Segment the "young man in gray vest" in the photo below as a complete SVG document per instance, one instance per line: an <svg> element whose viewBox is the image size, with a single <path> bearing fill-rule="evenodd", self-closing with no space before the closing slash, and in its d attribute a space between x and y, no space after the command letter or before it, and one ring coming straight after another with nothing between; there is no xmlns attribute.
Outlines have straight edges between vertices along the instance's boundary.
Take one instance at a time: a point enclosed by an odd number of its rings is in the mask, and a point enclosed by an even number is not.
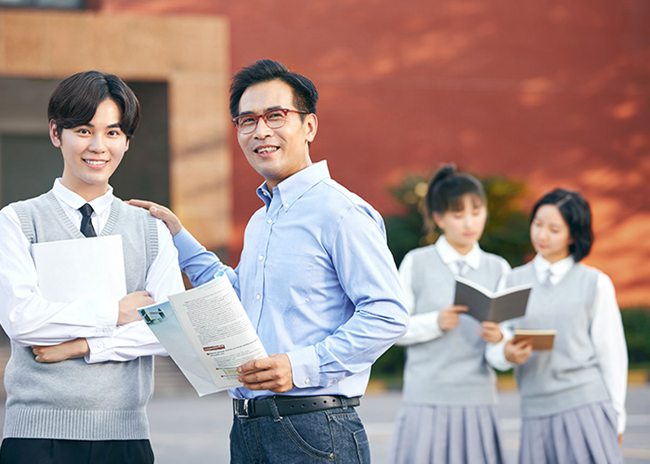
<svg viewBox="0 0 650 464"><path fill-rule="evenodd" d="M62 81L52 94L48 107L49 135L53 145L61 150L64 163L63 173L49 192L37 197L8 205L0 211L0 322L11 340L12 354L5 371L7 398L3 441L0 450L0 463L25 464L42 463L153 463L145 406L152 393L152 354L166 354L137 314L136 307L153 303L183 289L176 251L167 228L142 210L125 204L113 195L109 180L123 158L139 121L139 102L129 87L117 76L91 71L76 74ZM127 289L129 293L119 301L108 301L99 297L81 297L69 303L47 301L40 292L30 246L36 243L109 235L122 235ZM89 262L89 269L102 264Z"/></svg>

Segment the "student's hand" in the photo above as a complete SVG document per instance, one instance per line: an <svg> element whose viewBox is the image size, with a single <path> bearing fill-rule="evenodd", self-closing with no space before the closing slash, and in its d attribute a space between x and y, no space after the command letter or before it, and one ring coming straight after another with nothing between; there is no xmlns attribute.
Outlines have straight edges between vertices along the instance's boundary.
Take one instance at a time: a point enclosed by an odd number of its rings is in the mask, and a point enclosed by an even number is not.
<svg viewBox="0 0 650 464"><path fill-rule="evenodd" d="M510 362L519 365L524 364L528 360L532 353L532 342L529 340L521 340L514 344L514 339L510 339L506 344L504 348L505 358Z"/></svg>
<svg viewBox="0 0 650 464"><path fill-rule="evenodd" d="M453 329L458 326L459 322L459 315L460 313L468 311L468 307L459 305L450 305L445 308L439 312L438 319L438 324L441 330L445 332Z"/></svg>
<svg viewBox="0 0 650 464"><path fill-rule="evenodd" d="M177 216L168 208L150 201L135 199L131 199L127 203L133 206L140 207L148 210L151 215L163 221L173 236L179 233L183 227L181 222Z"/></svg>
<svg viewBox="0 0 650 464"><path fill-rule="evenodd" d="M32 351L35 356L35 361L42 363L54 363L64 361L70 359L84 357L89 351L89 347L85 338L79 338L56 345L50 346L33 346Z"/></svg>
<svg viewBox="0 0 650 464"><path fill-rule="evenodd" d="M623 433L619 433L621 434L618 434L618 442L619 446L623 446Z"/></svg>
<svg viewBox="0 0 650 464"><path fill-rule="evenodd" d="M278 393L286 392L293 388L291 364L289 357L285 354L275 354L265 358L250 361L238 367L239 381L243 383L243 386L251 390L269 390Z"/></svg>
<svg viewBox="0 0 650 464"><path fill-rule="evenodd" d="M128 294L119 301L119 312L117 326L140 320L141 318L140 314L137 312L137 308L154 304L155 302L146 291L138 291Z"/></svg>
<svg viewBox="0 0 650 464"><path fill-rule="evenodd" d="M481 323L481 338L485 341L489 343L496 343L500 342L503 338L502 332L498 323L489 321L485 321Z"/></svg>

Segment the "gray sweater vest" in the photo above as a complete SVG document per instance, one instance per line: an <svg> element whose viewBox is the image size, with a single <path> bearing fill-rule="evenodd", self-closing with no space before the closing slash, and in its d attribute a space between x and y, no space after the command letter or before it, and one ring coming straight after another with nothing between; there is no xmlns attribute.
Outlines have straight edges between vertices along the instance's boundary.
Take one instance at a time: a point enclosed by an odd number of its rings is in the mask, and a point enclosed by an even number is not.
<svg viewBox="0 0 650 464"><path fill-rule="evenodd" d="M610 399L600 372L589 330L593 319L593 302L595 297L598 275L596 270L580 264L575 264L557 284L547 287L538 282L532 262L513 270L508 277L508 287L532 282L534 286L530 296L525 317L514 321L514 327L534 329L557 329L553 351L536 351L526 363L516 368L515 372L522 399L522 416L529 417L552 415L587 404Z"/></svg>
<svg viewBox="0 0 650 464"><path fill-rule="evenodd" d="M496 403L495 375L484 358L485 344L480 337L480 325L475 319L461 314L459 325L436 339L426 342L408 346L404 378L403 401L407 403L458 406L471 406L492 404ZM414 314L438 311L453 303L455 287L455 279L453 273L441 259L434 245L410 251L413 257L412 282L412 291L415 296L414 307ZM501 278L504 260L496 255L482 252L478 270L471 269L463 276L491 290L495 290Z"/></svg>
<svg viewBox="0 0 650 464"><path fill-rule="evenodd" d="M11 342L12 353L5 371L5 385L7 396L4 437L91 440L148 439L149 429L145 408L153 388L153 360L151 356L143 357L127 362L107 362L88 365L82 358L49 364L36 362L30 348ZM155 221L146 211L126 205L117 198L113 201L109 218L100 235L121 235L123 240L125 267L128 292L143 290L148 269L158 251L158 239ZM51 191L36 198L12 204L19 218L26 237L32 243L83 238L62 209Z"/></svg>

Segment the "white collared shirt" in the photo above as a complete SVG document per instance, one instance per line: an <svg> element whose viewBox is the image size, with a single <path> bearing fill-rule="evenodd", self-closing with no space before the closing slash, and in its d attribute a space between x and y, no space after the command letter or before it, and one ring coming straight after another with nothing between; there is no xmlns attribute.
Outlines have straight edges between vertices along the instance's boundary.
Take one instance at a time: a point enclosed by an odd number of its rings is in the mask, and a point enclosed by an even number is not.
<svg viewBox="0 0 650 464"><path fill-rule="evenodd" d="M433 311L414 315L415 299L412 288L412 268L408 254L401 263L399 270L400 278L405 296L405 303L411 315L407 332L396 344L401 345L409 345L433 340L444 334L438 323L440 311ZM478 244L474 245L468 254L462 255L449 244L444 235L441 235L436 242L435 247L441 259L455 277L459 274L458 262L462 260L472 269L476 270L480 267L481 250ZM498 290L504 287L506 277L510 269L504 261L501 280L498 285Z"/></svg>
<svg viewBox="0 0 650 464"><path fill-rule="evenodd" d="M628 364L626 344L621 321L621 314L616 298L614 286L610 278L602 272L598 271L596 294L594 298L594 315L590 330L590 335L605 385L608 391L618 418L618 433L624 433L626 420L625 407L625 402L627 383L627 368ZM550 263L539 254L533 259L533 264L538 280L543 283L550 268L551 274L551 284L555 285L563 279L566 274L575 264L574 259L570 256L554 263ZM491 365L500 370L507 370L515 366L506 360L504 352L505 344L512 338L513 332L508 328L506 320L501 326L504 337L500 343L489 346L486 351L486 358Z"/></svg>
<svg viewBox="0 0 650 464"><path fill-rule="evenodd" d="M91 352L86 357L87 362L124 361L147 355L166 355L165 351L142 321L116 327L118 312L118 301L103 301L87 298L68 303L56 303L44 300L38 289L36 271L31 255L31 246L23 232L15 211L9 204L0 211L0 282L0 322L11 339L22 346L53 345L77 338L86 338ZM169 232L161 221L157 221L159 250L146 276L145 290L157 301L164 301L169 294L181 292L184 288L178 265L177 252ZM76 228L80 228L82 216L77 209L87 202L56 179L52 190L55 197ZM100 234L110 215L110 207L114 199L110 186L105 194L89 202L94 210L91 220L96 231Z"/></svg>

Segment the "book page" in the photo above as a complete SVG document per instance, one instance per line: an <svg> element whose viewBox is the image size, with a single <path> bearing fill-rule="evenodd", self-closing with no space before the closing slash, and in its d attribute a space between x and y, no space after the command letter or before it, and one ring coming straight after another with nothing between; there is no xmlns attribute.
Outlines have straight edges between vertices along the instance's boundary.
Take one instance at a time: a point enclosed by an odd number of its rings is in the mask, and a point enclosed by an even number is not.
<svg viewBox="0 0 650 464"><path fill-rule="evenodd" d="M235 369L246 362L268 356L259 338L226 275L222 273L210 282L182 293L169 296L170 306L166 309L173 312L175 324L168 324L167 332L173 331L180 332L187 342L176 342L174 337L163 333L159 339L183 372L203 372L202 379L211 382L216 387L215 392L227 388L241 386ZM155 305L139 309L157 338L167 320L155 322L157 315L150 312ZM205 389L199 390L188 376L200 396ZM170 319L165 311L163 307L164 319ZM189 355L188 351L193 351L193 356Z"/></svg>

